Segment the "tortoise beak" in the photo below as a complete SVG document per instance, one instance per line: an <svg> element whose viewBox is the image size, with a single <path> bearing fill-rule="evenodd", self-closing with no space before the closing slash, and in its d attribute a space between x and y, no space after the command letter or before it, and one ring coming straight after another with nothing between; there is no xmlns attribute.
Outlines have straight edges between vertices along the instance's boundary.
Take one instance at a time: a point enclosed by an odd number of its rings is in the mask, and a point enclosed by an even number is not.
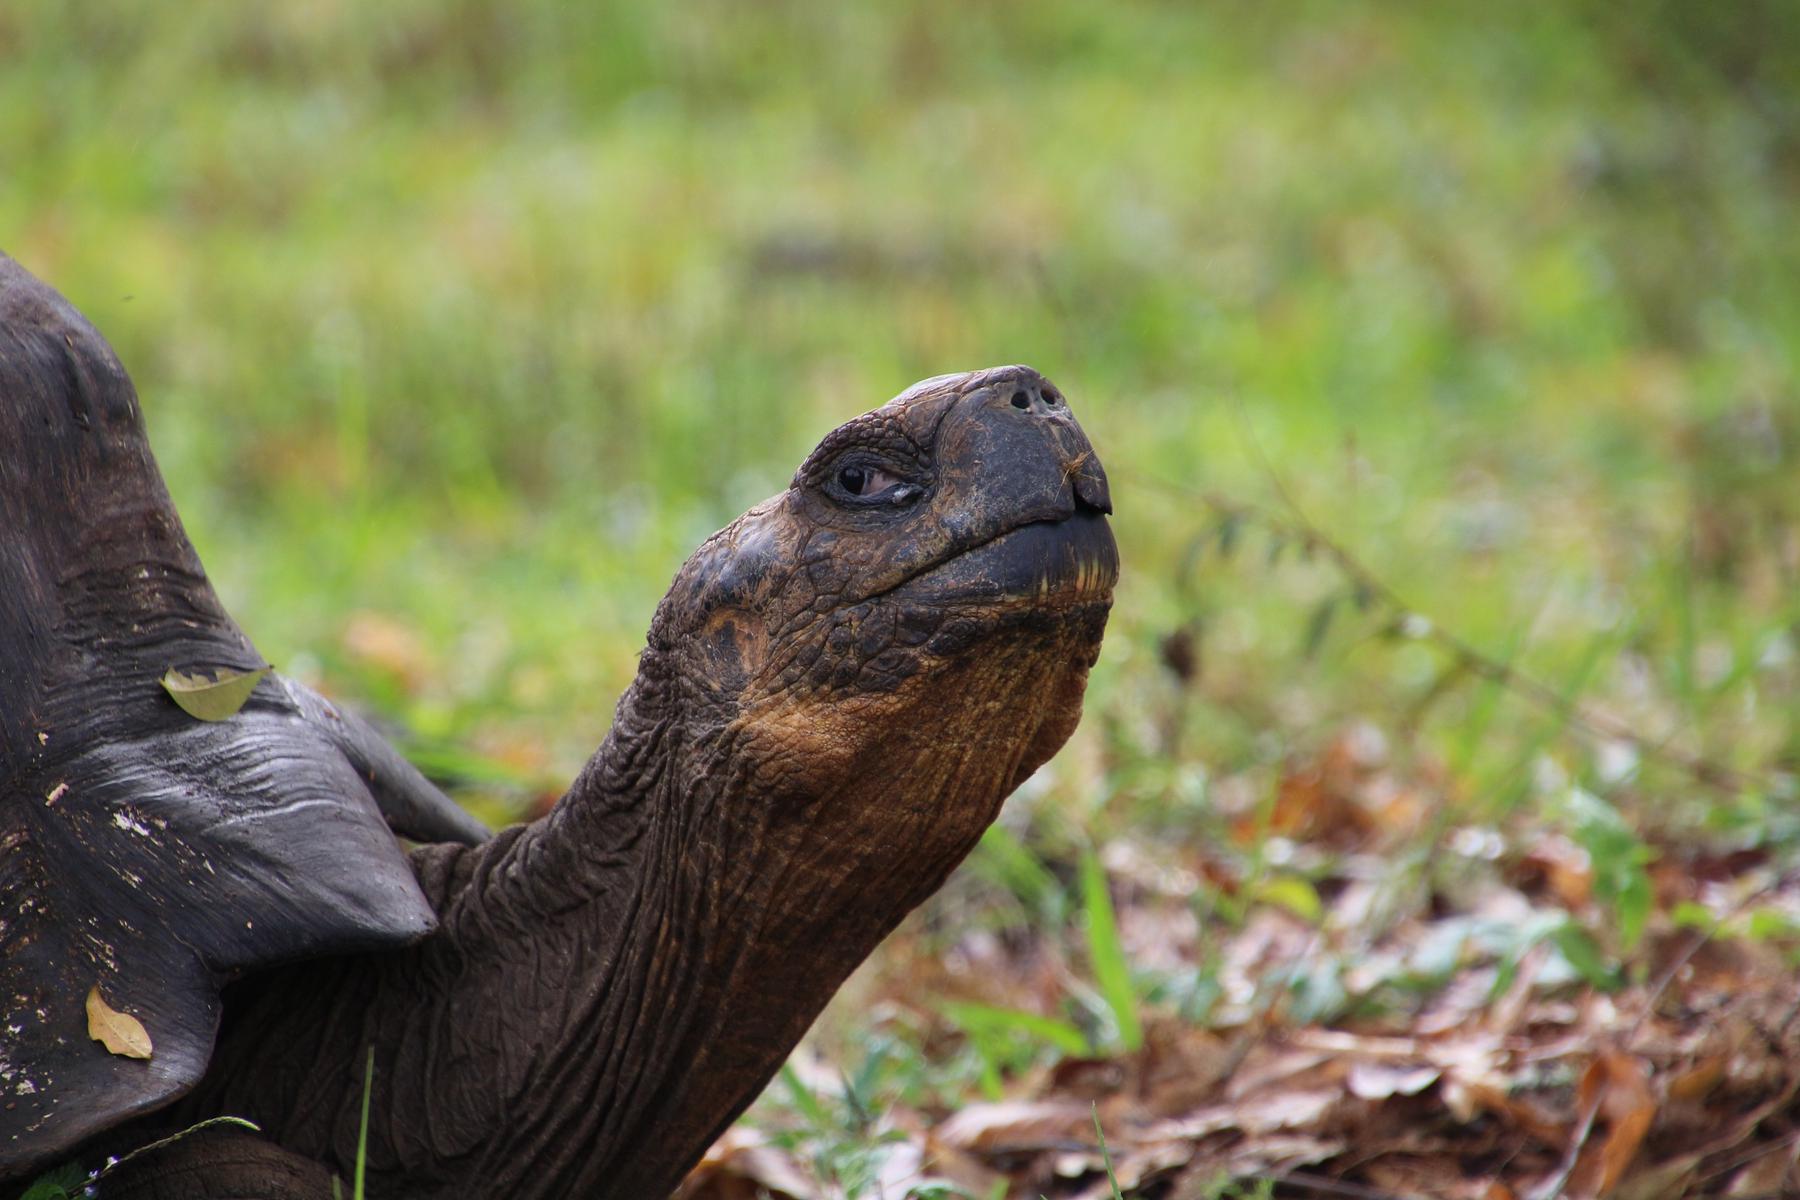
<svg viewBox="0 0 1800 1200"><path fill-rule="evenodd" d="M1016 523L1064 518L1081 506L1105 515L1113 512L1108 481L1103 465L1063 394L1049 380L1030 367L1014 365L973 374L939 434L938 460L966 463L985 476L974 482L1000 505L1019 504Z"/></svg>
<svg viewBox="0 0 1800 1200"><path fill-rule="evenodd" d="M970 498L943 519L968 549L932 572L935 591L958 598L1048 598L1096 600L1109 596L1119 572L1117 549L1106 516L1113 511L1104 467L1059 389L1030 367L1013 366L970 375L937 430L936 460L965 475L956 491Z"/></svg>

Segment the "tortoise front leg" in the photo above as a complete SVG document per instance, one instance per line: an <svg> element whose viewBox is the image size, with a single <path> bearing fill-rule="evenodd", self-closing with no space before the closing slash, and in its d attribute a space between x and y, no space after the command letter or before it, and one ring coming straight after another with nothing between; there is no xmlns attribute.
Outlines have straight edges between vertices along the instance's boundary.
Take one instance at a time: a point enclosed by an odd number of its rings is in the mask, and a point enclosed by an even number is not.
<svg viewBox="0 0 1800 1200"><path fill-rule="evenodd" d="M334 1175L322 1164L292 1153L243 1128L226 1126L214 1129L202 1129L141 1151L115 1165L99 1182L98 1194L108 1200L334 1200ZM347 1197L351 1189L337 1181L335 1193Z"/></svg>

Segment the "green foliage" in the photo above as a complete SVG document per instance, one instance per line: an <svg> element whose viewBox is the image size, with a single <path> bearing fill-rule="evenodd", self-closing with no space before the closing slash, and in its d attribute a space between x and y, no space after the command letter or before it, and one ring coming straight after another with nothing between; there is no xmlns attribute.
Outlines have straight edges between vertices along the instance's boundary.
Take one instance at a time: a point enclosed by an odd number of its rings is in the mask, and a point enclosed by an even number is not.
<svg viewBox="0 0 1800 1200"><path fill-rule="evenodd" d="M1552 942L1562 958L1584 982L1603 991L1614 991L1622 983L1618 969L1608 965L1602 952L1591 936L1571 917L1557 924L1551 933Z"/></svg>
<svg viewBox="0 0 1800 1200"><path fill-rule="evenodd" d="M1653 852L1643 844L1619 812L1600 797L1579 787L1571 787L1565 796L1566 816L1573 822L1575 839L1587 852L1593 867L1595 899L1612 909L1622 948L1628 952L1638 944L1653 903L1652 885L1646 867L1654 858Z"/></svg>
<svg viewBox="0 0 1800 1200"><path fill-rule="evenodd" d="M353 1200L364 1200L365 1176L367 1153L367 1141L375 1057L374 1047L370 1046L366 1054L364 1088L362 1096L356 1159L354 1169Z"/></svg>
<svg viewBox="0 0 1800 1200"><path fill-rule="evenodd" d="M1097 1102L1092 1107L1093 1122L1096 1136L1100 1148L1111 1193L1112 1200L1123 1200L1110 1152L1100 1120Z"/></svg>
<svg viewBox="0 0 1800 1200"><path fill-rule="evenodd" d="M1222 1173L1213 1183L1199 1194L1207 1200L1272 1200L1276 1181L1270 1177L1248 1180L1232 1179L1228 1174Z"/></svg>
<svg viewBox="0 0 1800 1200"><path fill-rule="evenodd" d="M1095 1052L1087 1036L1073 1024L1021 1010L983 1005L970 1002L943 1002L939 1011L968 1037L981 1061L980 1085L987 1098L998 1101L1004 1097L1003 1078L1023 1071L1038 1059L1045 1047L1063 1055L1082 1056Z"/></svg>
<svg viewBox="0 0 1800 1200"><path fill-rule="evenodd" d="M372 1045L366 1051L364 1083L362 1093L357 1150L353 1167L352 1200L364 1200L367 1153L367 1140L374 1068L375 1051ZM333 1200L341 1200L341 1183L335 1175L332 1180Z"/></svg>
<svg viewBox="0 0 1800 1200"><path fill-rule="evenodd" d="M1118 481L1127 582L1093 710L1142 708L1147 681L1122 655L1198 614L1215 670L1305 687L1319 720L1403 707L1416 657L1368 653L1354 595L1296 538L1238 553L1258 532L1240 518L1213 530L1219 558L1177 596L1183 549L1200 527L1191 500L1142 486L1152 476L1263 497L1272 462L1301 506L1353 542L1415 605L1498 657L1561 680L1597 633L1617 628L1706 728L1756 694L1761 761L1799 724L1786 676L1758 665L1795 618L1780 590L1736 587L1792 520L1793 425L1782 406L1800 319L1790 119L1747 98L1793 93L1794 53L1751 18L1657 23L1583 5L1512 22L1479 7L1275 6L1251 18L1207 6L1040 4L984 8L599 4L316 5L268 20L223 3L91 9L33 0L11 10L0 78L0 149L13 168L0 205L12 252L63 287L115 341L140 384L154 441L188 524L233 610L273 659L379 703L429 743L546 746L531 782L566 780L604 725L656 598L693 542L781 484L822 431L923 375L992 361L1034 361L1068 388ZM1511 795L1539 727L1478 682L1440 697L1419 732L1420 749L1466 751L1485 794ZM1228 769L1254 757L1258 710L1205 696L1176 721L1179 749ZM436 668L409 682L343 645L344 623L359 609L397 615L440 652Z"/></svg>
<svg viewBox="0 0 1800 1200"><path fill-rule="evenodd" d="M76 1163L67 1163L38 1176L20 1196L18 1200L79 1200L89 1194L89 1183L91 1176Z"/></svg>
<svg viewBox="0 0 1800 1200"><path fill-rule="evenodd" d="M1138 1011L1139 999L1120 940L1106 875L1095 856L1089 852L1081 860L1081 880L1090 966L1113 1019L1118 1049L1129 1053L1137 1050L1143 1043L1143 1031Z"/></svg>
<svg viewBox="0 0 1800 1200"><path fill-rule="evenodd" d="M1143 1046L1141 1010L1150 996L1150 986L1135 979L1123 948L1105 871L1091 852L1082 854L1079 866L1080 907L1079 928L1084 941L1097 1005L1091 1015L1098 1018L1102 1030L1092 1035L1069 1021L1021 1010L962 1001L941 1001L937 1010L967 1036L980 1059L980 1084L984 1093L997 1101L1003 1094L1003 1079L1020 1073L1048 1053L1077 1057L1134 1052ZM1054 875L1007 833L994 840L1005 847L1003 877L1017 884L1022 880L1028 893L1040 901L1038 912L1066 912L1070 907L1065 899L1050 900L1046 888L1061 892Z"/></svg>
<svg viewBox="0 0 1800 1200"><path fill-rule="evenodd" d="M1003 825L996 824L987 829L970 860L970 869L1013 894L1031 920L1058 926L1068 914L1068 896L1061 883L1019 839Z"/></svg>
<svg viewBox="0 0 1800 1200"><path fill-rule="evenodd" d="M966 1031L977 1036L993 1031L1019 1031L1032 1036L1067 1054L1078 1055L1091 1053L1093 1049L1081 1031L1068 1023L1018 1010L999 1008L967 1002L947 1002L941 1006L943 1013Z"/></svg>
<svg viewBox="0 0 1800 1200"><path fill-rule="evenodd" d="M778 1087L764 1097L763 1106L774 1109L768 1119L779 1126L770 1139L808 1164L814 1178L839 1200L858 1200L879 1195L895 1195L897 1200L976 1200L960 1189L940 1182L922 1181L898 1194L880 1189L882 1164L905 1136L881 1126L879 1116L888 1070L893 1064L879 1045L866 1056L854 1077L843 1078L841 1087L827 1093L807 1086L790 1062L780 1070Z"/></svg>
<svg viewBox="0 0 1800 1200"><path fill-rule="evenodd" d="M1316 923L1322 915L1323 906L1316 890L1305 878L1289 875L1262 879L1258 882L1254 890L1258 900L1279 905L1306 921Z"/></svg>

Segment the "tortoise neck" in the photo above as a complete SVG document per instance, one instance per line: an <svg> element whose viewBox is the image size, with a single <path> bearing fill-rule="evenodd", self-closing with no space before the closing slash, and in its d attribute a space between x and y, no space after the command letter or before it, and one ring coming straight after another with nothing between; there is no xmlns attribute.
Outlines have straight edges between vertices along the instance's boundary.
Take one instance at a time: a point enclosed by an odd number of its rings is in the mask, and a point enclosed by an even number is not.
<svg viewBox="0 0 1800 1200"><path fill-rule="evenodd" d="M851 871L843 796L762 791L727 719L702 724L673 714L702 712L660 655L648 650L606 740L553 811L498 851L499 862L481 874L504 885L501 892L464 893L444 913L445 930L469 959L502 962L499 1004L529 1003L557 1015L538 1028L530 1090L540 1110L514 1128L558 1129L543 1145L512 1145L502 1157L560 1181L565 1194L629 1197L667 1194L716 1136L754 1099L846 977L921 895L936 887L953 862L914 865L917 870ZM593 1098L574 1128L567 1097L572 1091ZM495 930L509 930L498 943L470 945ZM513 936L535 943L530 954L506 943Z"/></svg>
<svg viewBox="0 0 1800 1200"><path fill-rule="evenodd" d="M499 1060L521 1087L503 1101L504 1128L491 1128L479 1150L484 1186L497 1193L634 1197L668 1194L713 1138L753 1099L860 954L835 973L787 980L767 969L766 942L787 928L774 907L782 876L764 856L757 797L745 795L718 727L697 731L677 714L694 711L667 659L651 646L605 740L549 815L473 849L431 848L419 857L420 880L440 911L441 933L422 946L427 961L449 958L461 967L445 1011L483 1005L520 1014L493 1027L495 1045L466 1047L470 1064ZM734 1047L728 1069L700 1070L722 1040ZM771 988L781 1015L774 1023L757 1006Z"/></svg>

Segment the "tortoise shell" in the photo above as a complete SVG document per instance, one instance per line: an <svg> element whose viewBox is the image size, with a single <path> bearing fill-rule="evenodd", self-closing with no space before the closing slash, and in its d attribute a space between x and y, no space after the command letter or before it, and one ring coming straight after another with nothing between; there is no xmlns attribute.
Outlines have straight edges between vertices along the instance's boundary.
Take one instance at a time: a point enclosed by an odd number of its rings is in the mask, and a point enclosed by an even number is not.
<svg viewBox="0 0 1800 1200"><path fill-rule="evenodd" d="M254 969L311 955L395 947L428 934L436 922L389 823L414 836L477 841L483 833L367 727L289 680L265 675L233 716L203 722L182 709L160 683L167 671L257 670L265 661L221 606L183 529L150 450L135 389L109 345L64 298L0 254L0 1013L0 1178L53 1159L97 1131L170 1102L198 1082L213 1050L223 984ZM95 1039L115 1012L137 1021L149 1043L115 1053Z"/></svg>

